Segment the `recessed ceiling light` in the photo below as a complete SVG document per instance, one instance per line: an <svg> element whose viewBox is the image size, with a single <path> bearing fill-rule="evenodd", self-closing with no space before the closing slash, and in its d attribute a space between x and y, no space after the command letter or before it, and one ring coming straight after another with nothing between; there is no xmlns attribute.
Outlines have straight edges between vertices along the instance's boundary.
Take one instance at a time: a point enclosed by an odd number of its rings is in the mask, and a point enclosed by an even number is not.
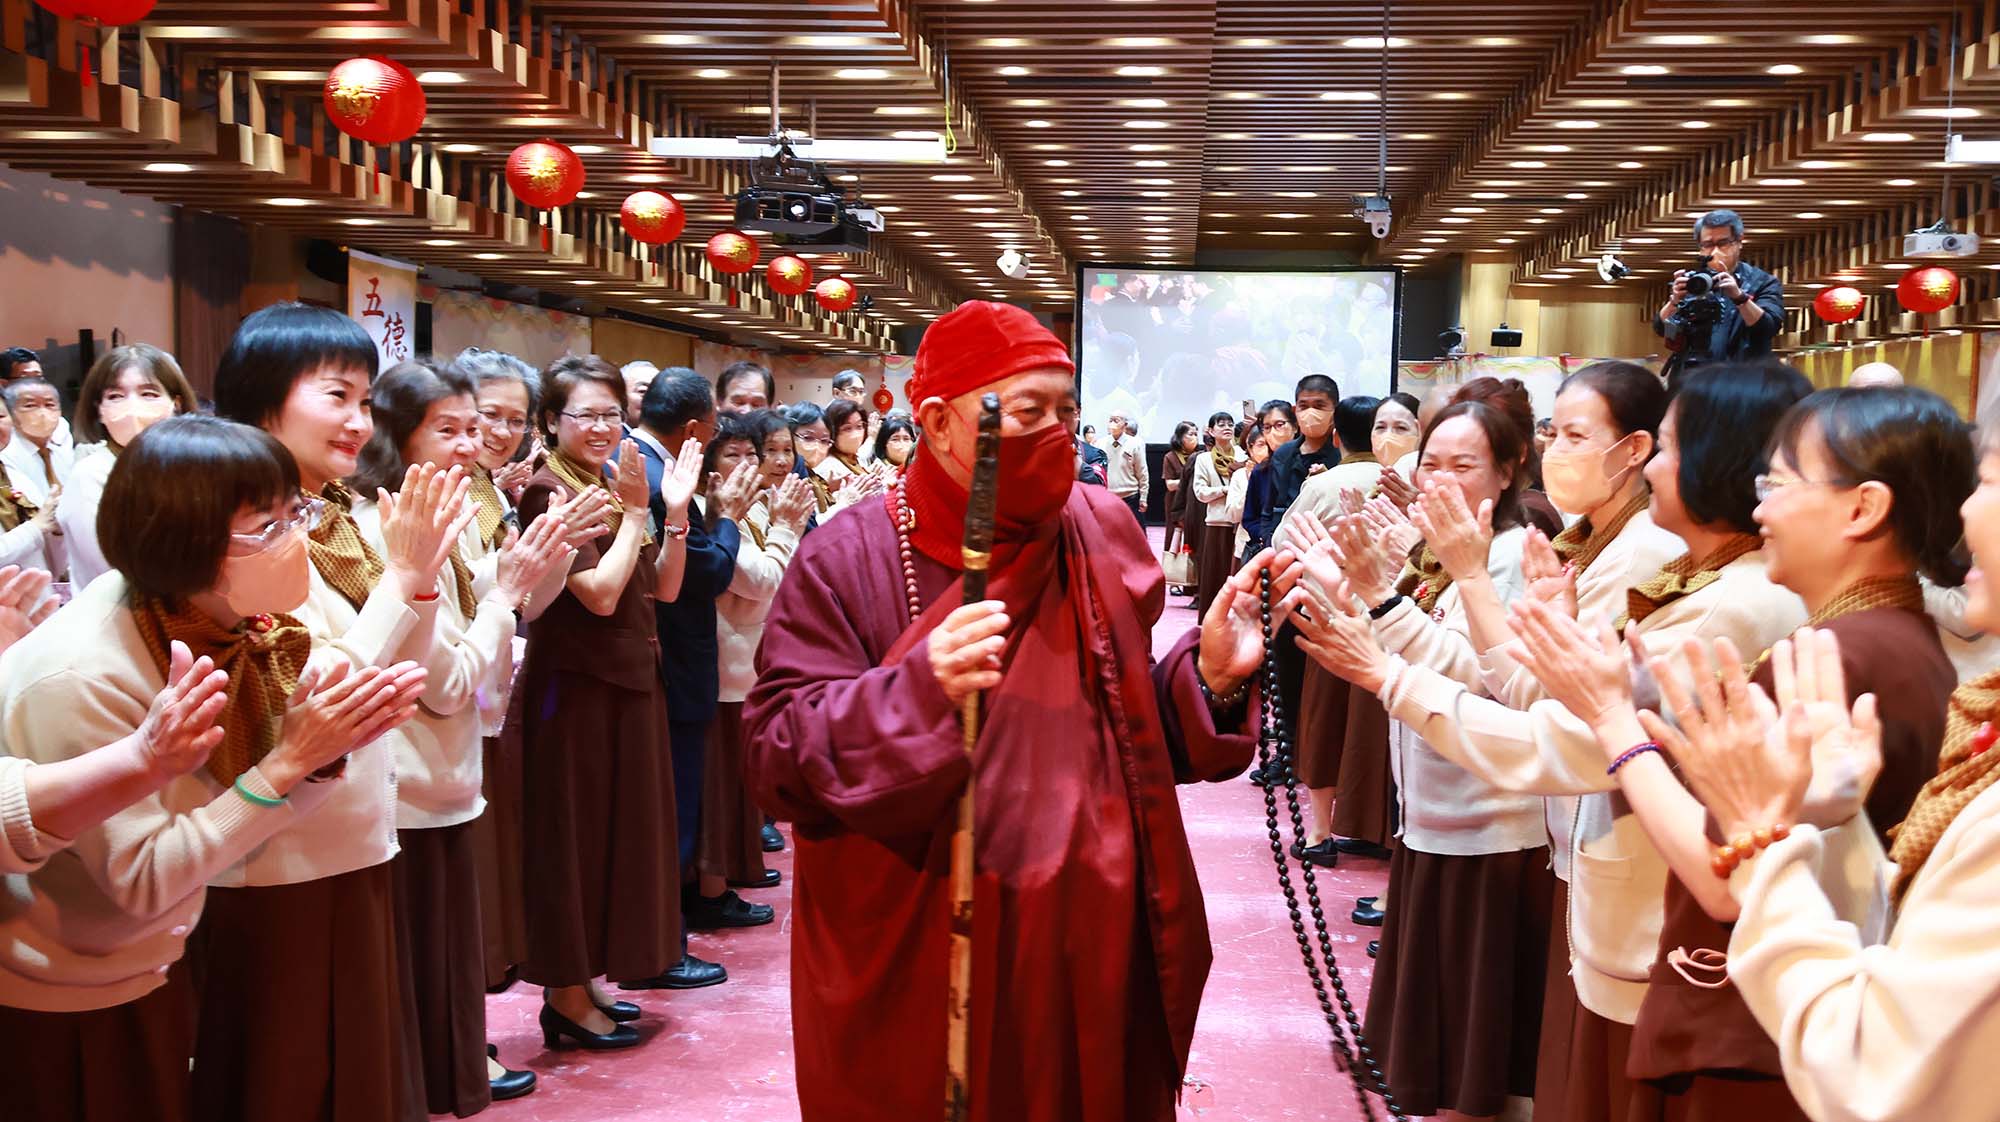
<svg viewBox="0 0 2000 1122"><path fill-rule="evenodd" d="M1478 37L1470 41L1472 46L1492 48L1517 46L1519 41L1511 37L1495 36Z"/></svg>
<svg viewBox="0 0 2000 1122"><path fill-rule="evenodd" d="M1154 130L1170 128L1167 122L1152 120L1130 120L1123 122L1123 126L1130 129Z"/></svg>
<svg viewBox="0 0 2000 1122"><path fill-rule="evenodd" d="M1799 65L1786 63L1773 65L1767 68L1767 73L1774 75L1788 76L1801 74L1803 70Z"/></svg>
<svg viewBox="0 0 2000 1122"><path fill-rule="evenodd" d="M1118 104L1125 107L1147 109L1161 109L1169 106L1167 100L1160 98L1135 98L1133 99L1121 99Z"/></svg>
<svg viewBox="0 0 2000 1122"><path fill-rule="evenodd" d="M1378 99L1378 95L1375 91L1359 90L1335 90L1322 92L1319 96L1320 99L1332 102L1371 102Z"/></svg>
<svg viewBox="0 0 2000 1122"><path fill-rule="evenodd" d="M1223 92L1220 96L1226 100L1255 100L1260 98L1264 95L1256 91L1236 90Z"/></svg>
<svg viewBox="0 0 2000 1122"><path fill-rule="evenodd" d="M1860 42L1859 37L1851 34L1816 34L1805 37L1804 42L1815 45L1846 45Z"/></svg>
<svg viewBox="0 0 2000 1122"><path fill-rule="evenodd" d="M1913 115L1924 117L1948 119L1973 118L1981 115L1980 109L1964 106L1949 107L1919 108L1911 111Z"/></svg>
<svg viewBox="0 0 2000 1122"><path fill-rule="evenodd" d="M283 207L304 207L312 205L312 200L293 197L275 197L265 200L268 205Z"/></svg>
<svg viewBox="0 0 2000 1122"><path fill-rule="evenodd" d="M1662 65L1652 64L1634 64L1621 68L1621 73L1628 76L1656 76L1668 74L1668 68Z"/></svg>
<svg viewBox="0 0 2000 1122"><path fill-rule="evenodd" d="M1667 34L1652 36L1650 40L1654 45L1674 47L1691 47L1713 45L1722 41L1721 37L1704 34Z"/></svg>
<svg viewBox="0 0 2000 1122"><path fill-rule="evenodd" d="M1508 198L1507 194L1500 192L1483 191L1470 193L1472 198L1484 200L1503 200Z"/></svg>
<svg viewBox="0 0 2000 1122"><path fill-rule="evenodd" d="M706 68L695 71L695 76L704 79L726 79L732 77L732 72L726 69L716 68Z"/></svg>
<svg viewBox="0 0 2000 1122"><path fill-rule="evenodd" d="M1443 237L1426 237L1419 240L1427 244L1447 244L1450 239Z"/></svg>
<svg viewBox="0 0 2000 1122"><path fill-rule="evenodd" d="M1594 120L1578 119L1565 119L1556 122L1555 127L1559 129L1570 130L1590 130L1600 128L1600 123Z"/></svg>
<svg viewBox="0 0 2000 1122"><path fill-rule="evenodd" d="M1526 170L1543 169L1548 166L1545 161L1527 160L1511 162L1509 166L1513 168Z"/></svg>
<svg viewBox="0 0 2000 1122"><path fill-rule="evenodd" d="M1152 159L1141 160L1135 161L1135 166L1142 168L1163 168L1169 166L1169 162L1164 160Z"/></svg>
<svg viewBox="0 0 2000 1122"><path fill-rule="evenodd" d="M1031 71L1028 67L1015 65L1001 67L998 71L1002 76L1015 77L1030 75Z"/></svg>
<svg viewBox="0 0 2000 1122"><path fill-rule="evenodd" d="M1622 169L1629 170L1633 170L1640 169L1644 167L1643 163L1636 161L1622 161L1617 166Z"/></svg>
<svg viewBox="0 0 2000 1122"><path fill-rule="evenodd" d="M1019 98L1011 100L1009 104L1015 107L1026 108L1036 108L1045 107L1052 103L1048 99L1038 98Z"/></svg>
<svg viewBox="0 0 2000 1122"><path fill-rule="evenodd" d="M830 48L861 47L884 45L867 36L850 35L821 34L796 36L790 38L789 43L796 46ZM891 33L884 31L885 37Z"/></svg>
<svg viewBox="0 0 2000 1122"><path fill-rule="evenodd" d="M1902 262L1896 262L1892 263L1885 263L1882 267L1889 270L1906 270L1914 268L1914 264Z"/></svg>
<svg viewBox="0 0 2000 1122"><path fill-rule="evenodd" d="M1569 153L1573 151L1572 146L1557 144L1541 144L1529 146L1532 151L1555 154Z"/></svg>
<svg viewBox="0 0 2000 1122"><path fill-rule="evenodd" d="M1630 99L1618 98L1582 98L1572 103L1580 108L1596 109L1609 108L1622 108L1631 107L1636 103Z"/></svg>
<svg viewBox="0 0 2000 1122"><path fill-rule="evenodd" d="M1136 49L1169 47L1177 44L1171 38L1148 36L1124 36L1104 40L1104 45L1119 48L1132 48Z"/></svg>
<svg viewBox="0 0 2000 1122"><path fill-rule="evenodd" d="M1663 153L1671 150L1666 146L1662 145L1643 145L1637 147L1636 151L1647 153Z"/></svg>
<svg viewBox="0 0 2000 1122"><path fill-rule="evenodd" d="M953 183L972 182L974 177L965 174L951 173L933 175L929 178L934 182Z"/></svg>
<svg viewBox="0 0 2000 1122"><path fill-rule="evenodd" d="M834 71L834 78L845 80L862 80L869 81L885 79L889 77L889 71L881 68L864 67L860 68L844 68Z"/></svg>
<svg viewBox="0 0 2000 1122"><path fill-rule="evenodd" d="M469 81L468 77L461 72L445 70L443 71L426 71L418 73L417 80L422 84L432 84L443 85L464 84Z"/></svg>
<svg viewBox="0 0 2000 1122"><path fill-rule="evenodd" d="M372 226L380 224L380 220L374 218L360 217L341 218L341 223L352 226Z"/></svg>
<svg viewBox="0 0 2000 1122"><path fill-rule="evenodd" d="M1125 77L1159 77L1165 74L1165 68L1159 66L1145 65L1133 65L1117 67L1116 74Z"/></svg>
<svg viewBox="0 0 2000 1122"><path fill-rule="evenodd" d="M1862 135L1860 139L1865 142L1874 143L1900 143L1914 140L1914 135L1904 132L1869 132Z"/></svg>
<svg viewBox="0 0 2000 1122"><path fill-rule="evenodd" d="M504 258L504 254L491 252L482 252L474 255L475 258L481 260L500 260Z"/></svg>
<svg viewBox="0 0 2000 1122"><path fill-rule="evenodd" d="M1059 168L1071 166L1070 161L1061 159L1052 159L1045 161L1046 166Z"/></svg>
<svg viewBox="0 0 2000 1122"><path fill-rule="evenodd" d="M1469 224L1474 220L1468 217L1452 216L1444 216L1439 219L1440 223L1456 225Z"/></svg>
<svg viewBox="0 0 2000 1122"><path fill-rule="evenodd" d="M1796 215L1797 218L1804 220L1816 220L1825 217L1821 212L1801 212Z"/></svg>
<svg viewBox="0 0 2000 1122"><path fill-rule="evenodd" d="M1385 47L1392 49L1406 47L1412 43L1409 39L1391 36L1386 41L1380 36L1349 37L1341 42L1345 48L1379 50Z"/></svg>
<svg viewBox="0 0 2000 1122"><path fill-rule="evenodd" d="M873 110L876 115L889 116L920 116L932 114L935 110L920 106L879 106Z"/></svg>
<svg viewBox="0 0 2000 1122"><path fill-rule="evenodd" d="M482 146L469 143L452 143L441 146L444 152L455 154L463 154L476 153L482 151Z"/></svg>
<svg viewBox="0 0 2000 1122"><path fill-rule="evenodd" d="M1652 245L1661 243L1661 239L1654 237L1631 237L1624 240L1631 244L1639 244Z"/></svg>
<svg viewBox="0 0 2000 1122"><path fill-rule="evenodd" d="M1480 214L1487 213L1487 208L1474 206L1459 206L1451 208L1452 213L1469 214Z"/></svg>
<svg viewBox="0 0 2000 1122"><path fill-rule="evenodd" d="M572 151L579 155L589 155L602 154L605 150L602 146L591 144L570 145Z"/></svg>
<svg viewBox="0 0 2000 1122"><path fill-rule="evenodd" d="M459 244L456 240L448 239L428 239L423 242L424 246L437 247L450 247Z"/></svg>
<svg viewBox="0 0 2000 1122"><path fill-rule="evenodd" d="M1470 98L1471 94L1460 91L1443 91L1430 94L1431 98L1438 100L1465 100Z"/></svg>
<svg viewBox="0 0 2000 1122"><path fill-rule="evenodd" d="M1906 187L1915 186L1917 181L1905 178L1899 178L1886 181L1888 186L1897 187Z"/></svg>
<svg viewBox="0 0 2000 1122"><path fill-rule="evenodd" d="M188 173L195 170L193 165L185 163L173 162L156 162L145 165L143 170L158 173Z"/></svg>
<svg viewBox="0 0 2000 1122"><path fill-rule="evenodd" d="M1564 194L1564 198L1571 200L1583 200L1588 198L1588 194L1581 192L1572 192Z"/></svg>
<svg viewBox="0 0 2000 1122"><path fill-rule="evenodd" d="M1053 127L1053 123L1047 120L1041 119L1032 119L1024 122L1025 127L1035 129L1045 129Z"/></svg>

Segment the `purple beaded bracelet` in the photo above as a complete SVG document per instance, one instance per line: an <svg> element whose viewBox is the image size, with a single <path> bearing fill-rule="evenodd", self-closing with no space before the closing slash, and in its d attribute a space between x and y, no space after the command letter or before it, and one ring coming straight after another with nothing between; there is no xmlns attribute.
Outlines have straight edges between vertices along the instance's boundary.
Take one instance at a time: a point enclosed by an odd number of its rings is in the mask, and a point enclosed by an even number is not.
<svg viewBox="0 0 2000 1122"><path fill-rule="evenodd" d="M1657 742L1649 741L1635 746L1623 753L1612 762L1607 769L1607 775L1614 775L1627 763L1638 756L1650 752L1663 752L1663 746Z"/></svg>

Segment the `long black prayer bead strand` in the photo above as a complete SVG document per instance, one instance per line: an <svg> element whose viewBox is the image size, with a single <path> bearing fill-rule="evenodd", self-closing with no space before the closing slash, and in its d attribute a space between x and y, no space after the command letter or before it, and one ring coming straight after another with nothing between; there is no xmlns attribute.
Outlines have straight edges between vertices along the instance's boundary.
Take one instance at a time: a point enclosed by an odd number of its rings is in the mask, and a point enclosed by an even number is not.
<svg viewBox="0 0 2000 1122"><path fill-rule="evenodd" d="M1258 767L1265 777L1264 792L1267 825L1274 863L1305 967L1323 1014L1332 1032L1336 1064L1350 1076L1363 1117L1371 1122L1377 1117L1361 1078L1363 1070L1392 1119L1402 1122L1405 1118L1370 1048L1338 967L1311 863L1300 861L1318 944L1318 956L1306 928L1297 893L1290 878L1288 856L1279 824L1274 776L1283 780L1294 838L1303 849L1306 833L1293 771L1293 746L1288 721L1281 704L1271 601L1271 575L1267 569L1259 573L1260 615L1265 652L1261 698ZM1330 977L1335 994L1330 998L1325 985ZM1334 1012L1334 998L1339 1002L1340 1016ZM1351 1030L1354 1048L1347 1039Z"/></svg>

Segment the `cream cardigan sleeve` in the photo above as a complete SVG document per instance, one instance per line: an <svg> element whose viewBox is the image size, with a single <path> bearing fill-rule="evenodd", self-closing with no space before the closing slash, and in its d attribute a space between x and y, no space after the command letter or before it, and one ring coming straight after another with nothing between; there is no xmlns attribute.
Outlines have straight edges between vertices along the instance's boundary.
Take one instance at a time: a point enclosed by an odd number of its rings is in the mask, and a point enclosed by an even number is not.
<svg viewBox="0 0 2000 1122"><path fill-rule="evenodd" d="M0 874L32 872L46 862L49 856L69 846L71 842L37 830L33 821L26 790L26 772L33 765L30 761L10 756L0 756L0 833L4 833L4 842L0 844Z"/></svg>
<svg viewBox="0 0 2000 1122"><path fill-rule="evenodd" d="M1210 504L1225 497L1227 490L1226 484L1221 480L1215 467L1212 452L1203 452L1198 456L1193 481L1194 498L1205 504Z"/></svg>
<svg viewBox="0 0 2000 1122"><path fill-rule="evenodd" d="M2000 1053L2000 813L2000 787L1983 793L1948 832L1912 887L1886 943L1868 946L1855 926L1839 917L1820 883L1829 850L1825 833L1805 826L1739 870L1730 885L1742 908L1729 947L1729 975L1760 1022L1778 1044L1788 1086L1808 1115L1820 1122L1874 1122L1990 1118L1994 1112L1992 1058Z"/></svg>
<svg viewBox="0 0 2000 1122"><path fill-rule="evenodd" d="M1409 726L1439 755L1498 787L1515 792L1545 795L1578 795L1615 789L1618 782L1606 774L1604 755L1589 727L1557 701L1544 699L1521 711L1479 695L1465 685L1429 667L1404 663L1393 671L1383 692L1390 715Z"/></svg>
<svg viewBox="0 0 2000 1122"><path fill-rule="evenodd" d="M775 597L798 541L796 532L787 527L771 526L767 516L763 525L767 528L765 546L760 549L749 533L742 534L734 573L727 591L744 599L757 602L768 601Z"/></svg>
<svg viewBox="0 0 2000 1122"><path fill-rule="evenodd" d="M1456 589L1448 589L1439 602L1447 616L1441 621L1432 619L1407 597L1375 623L1375 632L1385 649L1415 664L1426 666L1473 689L1485 690L1478 654L1471 641ZM1489 574L1503 606L1519 596L1524 587L1520 556L1525 531L1517 527L1497 535L1488 550Z"/></svg>

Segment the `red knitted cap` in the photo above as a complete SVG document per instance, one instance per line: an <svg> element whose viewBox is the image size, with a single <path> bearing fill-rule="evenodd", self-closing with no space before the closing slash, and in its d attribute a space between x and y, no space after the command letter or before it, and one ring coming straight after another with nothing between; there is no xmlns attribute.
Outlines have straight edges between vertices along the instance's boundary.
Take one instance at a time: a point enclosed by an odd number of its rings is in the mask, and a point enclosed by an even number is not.
<svg viewBox="0 0 2000 1122"><path fill-rule="evenodd" d="M1053 366L1074 374L1074 365L1064 344L1027 310L1005 303L968 301L933 322L920 343L905 395L913 407L933 396L949 401L1019 373Z"/></svg>

